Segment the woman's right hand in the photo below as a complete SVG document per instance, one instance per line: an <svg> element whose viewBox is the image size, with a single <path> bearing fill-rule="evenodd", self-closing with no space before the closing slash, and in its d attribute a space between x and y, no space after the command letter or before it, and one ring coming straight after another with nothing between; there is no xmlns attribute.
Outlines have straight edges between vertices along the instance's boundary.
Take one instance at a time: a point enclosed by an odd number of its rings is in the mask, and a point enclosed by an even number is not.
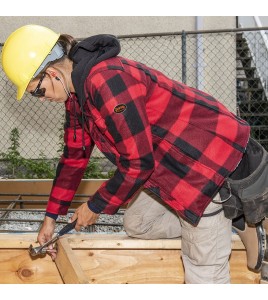
<svg viewBox="0 0 268 300"><path fill-rule="evenodd" d="M53 219L47 216L44 219L43 223L38 235L37 240L41 246L47 242L52 239L54 233L56 221ZM56 250L54 249L52 244L48 246L48 253L52 258L53 262L55 260L56 256Z"/></svg>

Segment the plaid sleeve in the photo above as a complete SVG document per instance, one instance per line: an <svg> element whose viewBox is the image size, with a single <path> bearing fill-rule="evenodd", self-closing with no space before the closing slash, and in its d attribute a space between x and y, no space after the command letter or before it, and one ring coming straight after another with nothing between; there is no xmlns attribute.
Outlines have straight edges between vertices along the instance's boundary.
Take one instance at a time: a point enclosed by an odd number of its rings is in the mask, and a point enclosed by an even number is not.
<svg viewBox="0 0 268 300"><path fill-rule="evenodd" d="M84 131L85 152L82 148L83 144L82 139L82 129L79 123L69 111L66 111L66 119L64 137L64 152L58 164L56 173L46 210L46 215L55 219L56 219L58 215L64 215L66 214L77 189L82 178L87 165L94 145L88 133ZM76 127L74 130L73 122L76 122Z"/></svg>
<svg viewBox="0 0 268 300"><path fill-rule="evenodd" d="M114 214L122 204L130 200L133 195L144 183L149 177L154 169L154 161L151 131L145 105L146 103L145 99L147 91L146 86L130 75L121 70L107 70L94 74L88 81L88 90L92 98L98 114L100 114L100 119L104 120L107 129L103 134L102 146L104 152L114 148L116 152L116 161L117 169L113 177L102 185L88 202L89 208L96 213L103 212L109 214Z"/></svg>

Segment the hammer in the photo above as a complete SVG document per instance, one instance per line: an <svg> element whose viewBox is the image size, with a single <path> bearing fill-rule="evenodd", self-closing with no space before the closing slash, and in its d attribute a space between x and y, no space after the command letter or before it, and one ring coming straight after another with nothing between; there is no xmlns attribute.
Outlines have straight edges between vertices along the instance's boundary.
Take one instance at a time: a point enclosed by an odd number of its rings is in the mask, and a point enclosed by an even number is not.
<svg viewBox="0 0 268 300"><path fill-rule="evenodd" d="M47 251L47 247L52 244L56 242L59 238L73 229L74 229L77 221L77 219L71 223L69 223L65 226L50 240L44 244L40 246L36 247L32 247L34 246L31 244L28 250L29 254L33 257L40 255L45 255Z"/></svg>

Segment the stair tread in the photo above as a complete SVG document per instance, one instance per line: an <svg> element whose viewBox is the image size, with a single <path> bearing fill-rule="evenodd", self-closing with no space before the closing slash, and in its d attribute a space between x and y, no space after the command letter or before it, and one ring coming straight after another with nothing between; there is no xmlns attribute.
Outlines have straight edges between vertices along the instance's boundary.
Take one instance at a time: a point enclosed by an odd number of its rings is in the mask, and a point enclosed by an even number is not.
<svg viewBox="0 0 268 300"><path fill-rule="evenodd" d="M241 104L268 104L268 101L266 100L241 100Z"/></svg>
<svg viewBox="0 0 268 300"><path fill-rule="evenodd" d="M244 46L240 47L236 47L237 50L249 50L249 47L247 46Z"/></svg>
<svg viewBox="0 0 268 300"><path fill-rule="evenodd" d="M244 57L238 56L237 55L236 60L252 60L252 57Z"/></svg>
<svg viewBox="0 0 268 300"><path fill-rule="evenodd" d="M237 80L242 81L251 81L249 80L254 81L260 81L260 78L252 78L254 77L248 78L245 77L241 78L237 77Z"/></svg>
<svg viewBox="0 0 268 300"><path fill-rule="evenodd" d="M243 88L237 87L237 90L240 91L264 91L264 89L262 88Z"/></svg>
<svg viewBox="0 0 268 300"><path fill-rule="evenodd" d="M256 70L256 67L237 67L236 70L254 70L252 69Z"/></svg>
<svg viewBox="0 0 268 300"><path fill-rule="evenodd" d="M246 113L240 112L240 116L250 116L248 117L253 116L261 117L268 116L268 113L252 113L254 112Z"/></svg>

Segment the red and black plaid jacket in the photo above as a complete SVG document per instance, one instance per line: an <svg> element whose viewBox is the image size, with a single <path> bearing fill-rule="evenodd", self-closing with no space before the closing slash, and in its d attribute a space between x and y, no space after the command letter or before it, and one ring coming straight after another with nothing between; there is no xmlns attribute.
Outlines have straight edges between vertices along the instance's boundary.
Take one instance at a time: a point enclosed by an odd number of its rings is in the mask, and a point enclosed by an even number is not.
<svg viewBox="0 0 268 300"><path fill-rule="evenodd" d="M236 167L241 159L248 141L250 128L247 123L230 112L216 99L205 93L168 78L158 71L136 62L120 57L116 57L101 62L92 68L85 83L87 99L84 109L88 120L84 138L86 157L82 150L83 140L82 129L74 113L80 110L76 99L68 99L66 103L65 150L59 164L47 208L48 214L66 214L87 165L93 146L96 145L117 167L114 176L102 185L88 201L89 208L96 213L114 214L120 206L130 200L137 190L142 187L150 189L178 213L182 217L192 224L196 226L206 207L218 191L224 180ZM73 138L76 131L76 139Z"/></svg>

